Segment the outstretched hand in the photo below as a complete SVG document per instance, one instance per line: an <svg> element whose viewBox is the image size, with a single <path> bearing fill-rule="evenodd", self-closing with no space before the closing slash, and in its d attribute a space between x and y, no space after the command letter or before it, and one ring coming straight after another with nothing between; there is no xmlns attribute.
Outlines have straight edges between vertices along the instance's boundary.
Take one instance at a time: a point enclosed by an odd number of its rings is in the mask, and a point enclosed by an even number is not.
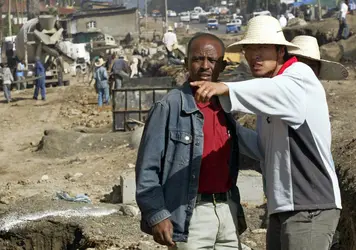
<svg viewBox="0 0 356 250"><path fill-rule="evenodd" d="M218 83L203 81L195 81L197 82L192 82L190 83L192 87L198 87L198 90L196 91L195 98L197 102L203 102L203 103L207 102L214 96L224 95L228 95L229 94L229 90L228 86L223 83Z"/></svg>

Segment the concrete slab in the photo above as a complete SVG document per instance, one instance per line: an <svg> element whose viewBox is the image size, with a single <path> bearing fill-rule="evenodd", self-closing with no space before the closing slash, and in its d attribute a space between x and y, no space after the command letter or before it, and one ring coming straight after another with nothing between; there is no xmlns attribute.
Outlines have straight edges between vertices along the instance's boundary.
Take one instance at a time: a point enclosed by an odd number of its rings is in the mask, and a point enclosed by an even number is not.
<svg viewBox="0 0 356 250"><path fill-rule="evenodd" d="M120 182L122 199L122 203L125 204L131 204L136 203L135 196L136 186L135 177L135 173L133 170L122 174L120 177Z"/></svg>
<svg viewBox="0 0 356 250"><path fill-rule="evenodd" d="M264 196L262 179L262 175L259 173L253 170L241 170L239 173L238 182L237 180L237 185L239 188L242 203L246 203L249 205L255 206L259 206L265 203L264 200Z"/></svg>

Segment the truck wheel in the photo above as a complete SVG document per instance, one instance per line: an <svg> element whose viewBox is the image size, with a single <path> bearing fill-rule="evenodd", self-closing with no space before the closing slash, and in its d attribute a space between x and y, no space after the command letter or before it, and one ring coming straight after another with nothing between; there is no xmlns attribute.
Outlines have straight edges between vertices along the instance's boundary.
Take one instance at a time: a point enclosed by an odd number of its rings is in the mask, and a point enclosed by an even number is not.
<svg viewBox="0 0 356 250"><path fill-rule="evenodd" d="M81 68L80 67L76 67L76 76L78 77L81 73Z"/></svg>

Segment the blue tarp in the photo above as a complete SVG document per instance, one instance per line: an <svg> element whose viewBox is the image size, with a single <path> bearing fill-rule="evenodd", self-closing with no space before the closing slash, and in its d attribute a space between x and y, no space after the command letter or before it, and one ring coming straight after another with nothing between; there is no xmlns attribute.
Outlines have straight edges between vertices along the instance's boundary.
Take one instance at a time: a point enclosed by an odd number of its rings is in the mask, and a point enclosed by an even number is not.
<svg viewBox="0 0 356 250"><path fill-rule="evenodd" d="M315 0L303 0L293 3L293 5L294 7L298 7L302 5L314 4L315 2Z"/></svg>

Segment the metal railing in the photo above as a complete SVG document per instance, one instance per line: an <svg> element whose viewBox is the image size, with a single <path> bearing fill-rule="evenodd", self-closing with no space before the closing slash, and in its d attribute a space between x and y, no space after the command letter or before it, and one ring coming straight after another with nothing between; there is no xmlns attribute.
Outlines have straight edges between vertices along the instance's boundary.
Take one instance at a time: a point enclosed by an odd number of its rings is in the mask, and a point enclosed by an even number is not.
<svg viewBox="0 0 356 250"><path fill-rule="evenodd" d="M153 104L157 101L163 98L173 87L161 87L149 88L127 88L117 89L113 90L112 94L113 108L113 131L126 131L130 129L130 125L131 121L136 121L145 122L148 113Z"/></svg>

